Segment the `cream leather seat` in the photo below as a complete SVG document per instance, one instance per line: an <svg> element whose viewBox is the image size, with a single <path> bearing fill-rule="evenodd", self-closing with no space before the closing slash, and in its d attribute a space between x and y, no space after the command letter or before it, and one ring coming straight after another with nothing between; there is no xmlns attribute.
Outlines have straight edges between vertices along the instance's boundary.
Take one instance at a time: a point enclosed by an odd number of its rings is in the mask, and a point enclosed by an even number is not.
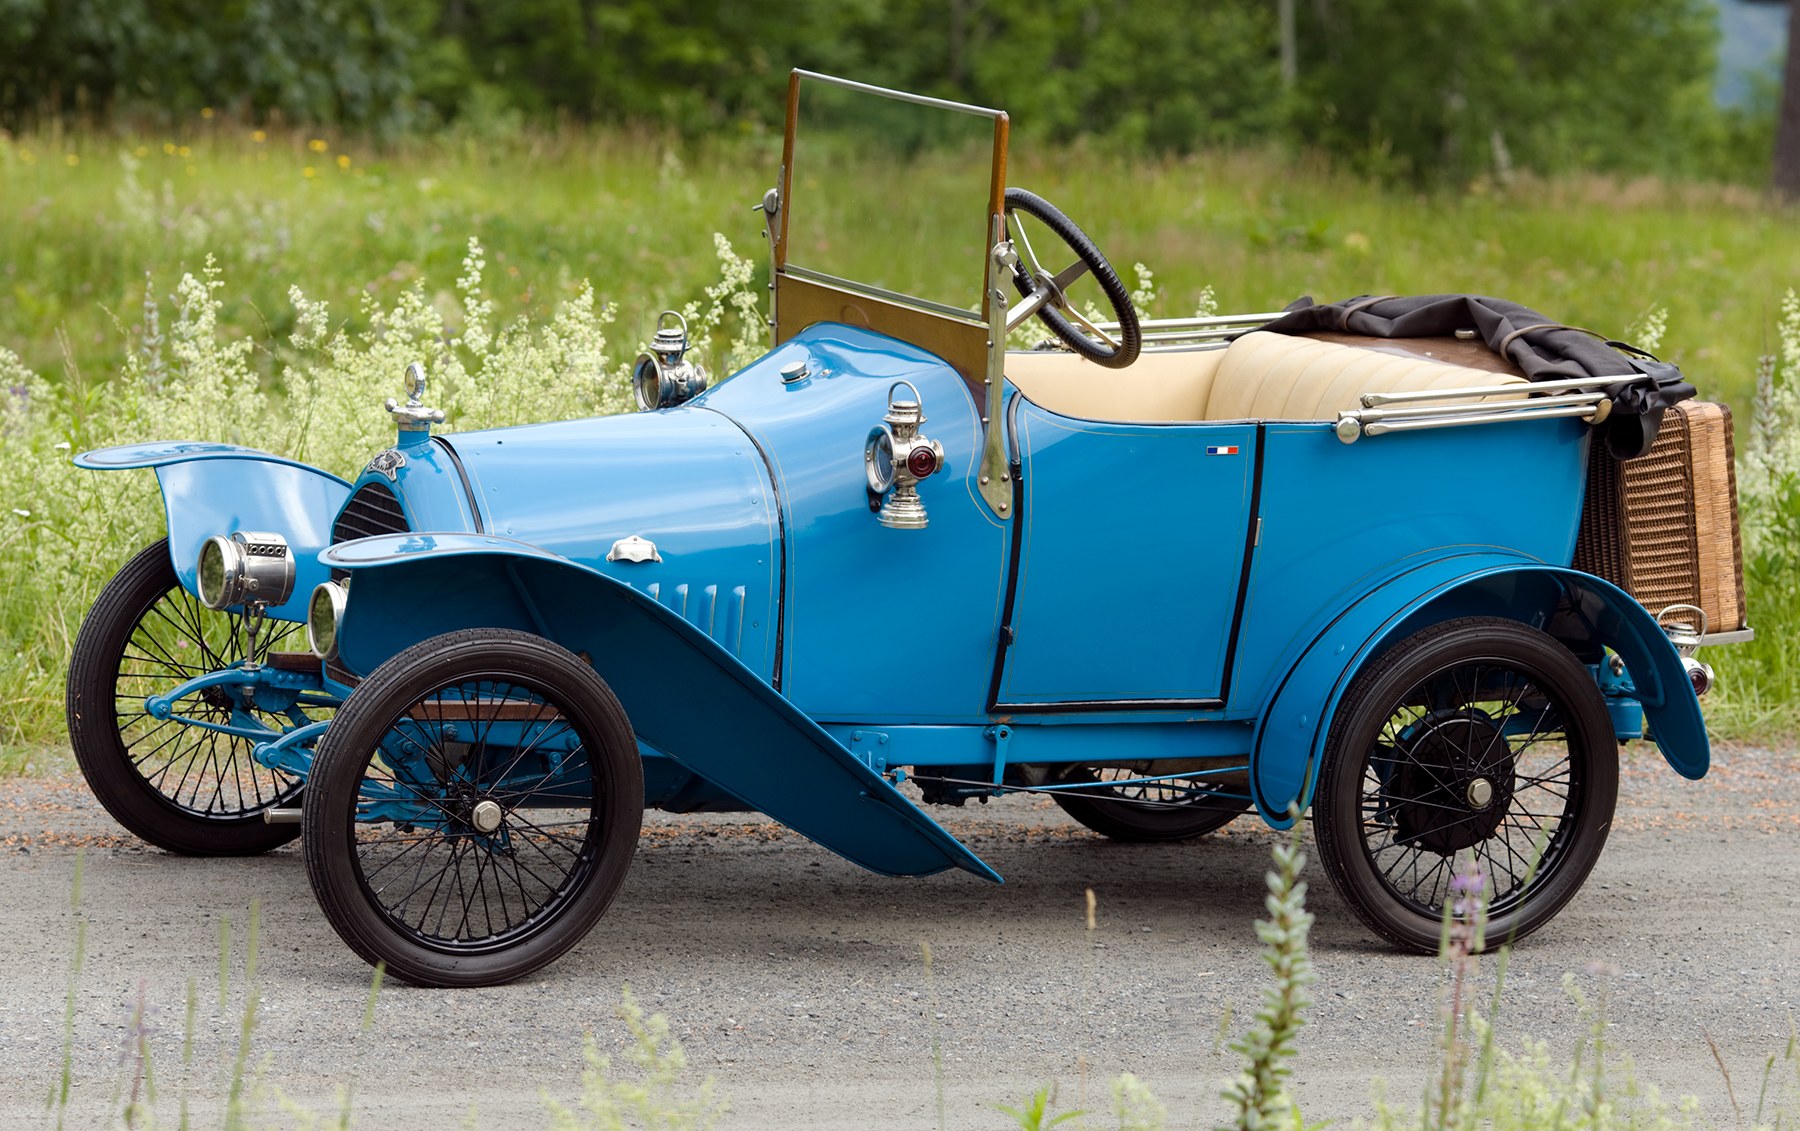
<svg viewBox="0 0 1800 1131"><path fill-rule="evenodd" d="M1335 420L1338 412L1358 408L1361 393L1528 384L1522 377L1443 362L1399 349L1369 348L1288 335L1253 331L1223 348L1144 354L1130 368L1109 371L1065 352L1009 353L1006 374L1028 399L1052 411L1081 418L1112 421L1287 420Z"/></svg>

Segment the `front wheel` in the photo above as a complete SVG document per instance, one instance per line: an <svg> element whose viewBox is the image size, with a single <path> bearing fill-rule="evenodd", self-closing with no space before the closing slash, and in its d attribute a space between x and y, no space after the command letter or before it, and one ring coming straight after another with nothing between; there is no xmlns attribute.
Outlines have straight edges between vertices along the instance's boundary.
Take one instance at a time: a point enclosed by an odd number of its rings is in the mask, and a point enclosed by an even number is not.
<svg viewBox="0 0 1800 1131"><path fill-rule="evenodd" d="M84 621L73 648L67 687L67 718L72 748L88 784L107 811L135 835L165 850L189 855L223 856L261 853L290 841L299 832L292 824L268 824L264 811L299 804L302 782L252 759L253 739L148 715L145 699L170 690L190 679L250 659L267 662L271 651L295 644L301 625L269 620L252 657L245 656L240 616L207 608L178 583L166 539L138 552L105 586ZM276 733L298 725L291 717L240 705L216 688L184 702L183 714L214 724L230 724L246 713Z"/></svg>
<svg viewBox="0 0 1800 1131"><path fill-rule="evenodd" d="M1313 819L1322 863L1337 889L1363 921L1382 937L1409 949L1433 953L1440 946L1442 917L1457 872L1478 869L1488 908L1487 939L1503 942L1523 937L1547 923L1575 894L1596 862L1609 831L1617 794L1617 745L1608 713L1591 675L1563 645L1536 629L1501 618L1470 617L1425 628L1376 658L1356 679L1340 704L1328 738Z"/></svg>
<svg viewBox="0 0 1800 1131"><path fill-rule="evenodd" d="M511 630L471 629L441 635L407 649L379 666L351 696L318 746L303 814L305 860L319 905L344 941L363 958L414 984L445 987L494 985L517 979L549 964L577 943L603 914L625 878L642 824L644 785L635 739L622 707L591 666L541 637Z"/></svg>

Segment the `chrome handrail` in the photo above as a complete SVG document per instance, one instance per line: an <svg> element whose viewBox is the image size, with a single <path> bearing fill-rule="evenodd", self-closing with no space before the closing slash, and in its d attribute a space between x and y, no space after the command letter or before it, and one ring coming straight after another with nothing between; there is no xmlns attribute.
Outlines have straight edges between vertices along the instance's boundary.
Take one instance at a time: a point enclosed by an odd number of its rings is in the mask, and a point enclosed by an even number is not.
<svg viewBox="0 0 1800 1131"><path fill-rule="evenodd" d="M1605 377L1592 377L1542 382L1516 382L1504 385L1384 393L1378 392L1361 394L1360 400L1365 409L1393 403L1444 400L1523 393L1533 395L1593 391L1596 387L1614 385L1638 379L1638 375L1617 375Z"/></svg>
<svg viewBox="0 0 1800 1131"><path fill-rule="evenodd" d="M1343 443L1352 443L1364 435L1375 436L1396 432L1553 418L1581 418L1592 424L1604 420L1611 412L1612 402L1601 392L1531 399L1518 399L1480 404L1421 405L1402 408L1350 410L1340 412L1333 431ZM1523 391L1520 386L1505 386L1505 390L1515 393ZM1478 391L1460 390L1466 396Z"/></svg>

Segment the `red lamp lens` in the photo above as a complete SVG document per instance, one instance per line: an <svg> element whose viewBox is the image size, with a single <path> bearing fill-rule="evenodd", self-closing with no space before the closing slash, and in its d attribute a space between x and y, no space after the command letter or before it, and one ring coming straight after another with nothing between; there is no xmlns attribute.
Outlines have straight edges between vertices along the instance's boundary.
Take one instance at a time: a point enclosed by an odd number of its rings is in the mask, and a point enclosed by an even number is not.
<svg viewBox="0 0 1800 1131"><path fill-rule="evenodd" d="M927 477L937 470L939 465L935 452L930 448L921 446L913 449L907 457L907 468L914 477L922 479Z"/></svg>

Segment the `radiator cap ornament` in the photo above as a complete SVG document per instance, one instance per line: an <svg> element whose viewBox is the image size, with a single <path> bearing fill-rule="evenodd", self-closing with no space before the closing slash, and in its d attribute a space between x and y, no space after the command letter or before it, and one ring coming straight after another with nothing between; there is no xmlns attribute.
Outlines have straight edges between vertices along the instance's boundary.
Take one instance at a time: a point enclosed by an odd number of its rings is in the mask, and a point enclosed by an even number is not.
<svg viewBox="0 0 1800 1131"><path fill-rule="evenodd" d="M425 407L423 397L426 390L426 378L423 364L414 361L406 369L405 384L408 400L404 405L391 398L385 399L384 406L398 427L402 443L417 442L420 433L428 437L431 425L444 423L446 418L445 410Z"/></svg>

